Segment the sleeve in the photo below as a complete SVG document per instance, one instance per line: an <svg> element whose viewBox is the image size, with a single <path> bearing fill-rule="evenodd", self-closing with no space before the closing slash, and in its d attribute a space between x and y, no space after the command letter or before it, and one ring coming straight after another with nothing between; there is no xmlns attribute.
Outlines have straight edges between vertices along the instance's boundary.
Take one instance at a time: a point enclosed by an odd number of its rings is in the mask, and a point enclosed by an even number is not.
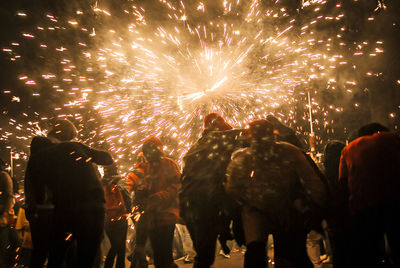
<svg viewBox="0 0 400 268"><path fill-rule="evenodd" d="M162 190L151 195L149 197L148 203L149 207L153 207L157 205L158 204L174 200L178 196L178 192L180 188L181 185L180 180L181 173L177 164L172 160L168 160L167 164L168 166L166 170L166 174L164 175L168 176L168 180L167 178L168 183L166 187Z"/></svg>
<svg viewBox="0 0 400 268"><path fill-rule="evenodd" d="M94 149L82 144L80 144L87 155L92 158L91 161L99 165L110 165L114 162L113 161L112 157L109 152Z"/></svg>
<svg viewBox="0 0 400 268"><path fill-rule="evenodd" d="M127 177L126 180L126 182L129 188L129 191L133 192L135 188L139 183L139 178L134 172L130 172Z"/></svg>
<svg viewBox="0 0 400 268"><path fill-rule="evenodd" d="M343 150L343 151L340 158L339 171L339 179L338 177L339 182L343 181L347 181L348 173L348 169L347 164L345 158L345 150Z"/></svg>
<svg viewBox="0 0 400 268"><path fill-rule="evenodd" d="M244 203L244 193L248 186L249 182L249 178L251 171L249 174L248 166L244 164L245 159L243 150L233 154L231 162L228 164L227 171L227 180L224 186L226 191L229 196L235 200L240 203Z"/></svg>
<svg viewBox="0 0 400 268"><path fill-rule="evenodd" d="M118 186L122 195L127 212L129 212L131 211L132 203L130 192L129 192L127 183L123 180L121 180L118 182Z"/></svg>
<svg viewBox="0 0 400 268"><path fill-rule="evenodd" d="M13 187L12 180L8 174L8 173L4 172L3 170L0 175L1 177L0 182L1 180L4 187L4 191L2 195L4 196L4 202L3 213L6 212L10 211L11 207L12 209L13 193Z"/></svg>
<svg viewBox="0 0 400 268"><path fill-rule="evenodd" d="M295 162L297 174L301 179L304 186L308 194L311 198L318 206L323 207L325 203L326 195L326 190L325 186L321 180L317 173L310 164L302 151L296 147L293 146L293 150L295 150L296 159Z"/></svg>

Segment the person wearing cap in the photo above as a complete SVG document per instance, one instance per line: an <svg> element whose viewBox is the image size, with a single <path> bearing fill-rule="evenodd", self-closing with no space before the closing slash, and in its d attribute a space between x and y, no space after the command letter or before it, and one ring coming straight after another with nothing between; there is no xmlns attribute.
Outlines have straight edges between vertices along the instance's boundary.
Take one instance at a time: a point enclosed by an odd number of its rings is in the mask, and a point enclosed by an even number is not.
<svg viewBox="0 0 400 268"><path fill-rule="evenodd" d="M94 164L109 165L113 163L110 153L93 149L81 143L72 141L77 135L76 127L68 120L57 120L47 137L34 137L31 143L31 152L28 163L25 176L26 214L31 226L33 248L30 267L42 267L48 255L48 267L60 267L63 263L66 250L72 240L77 240L77 251L78 267L91 267L102 239L104 227L104 193L98 175L98 171ZM72 237L67 239L69 233Z"/></svg>
<svg viewBox="0 0 400 268"><path fill-rule="evenodd" d="M176 223L180 222L178 203L178 191L180 187L180 178L181 174L178 165L171 159L165 156L163 149L163 145L160 139L154 136L146 139L143 144L142 149L143 154L146 161L141 163L141 167L143 171L143 183L141 193L143 208L143 213L140 217L136 225L136 246L133 254L132 267L140 268L146 264L140 263L145 255L145 246L147 238L149 237L154 256L154 264L156 268L170 268L177 267L173 260L172 247L175 225Z"/></svg>
<svg viewBox="0 0 400 268"><path fill-rule="evenodd" d="M267 261L265 245L268 234L272 234L274 238L274 256L276 265L292 265L286 267L313 267L306 253L306 232L298 232L295 221L299 219L297 215L299 211L303 212L305 208L298 198L297 189L298 184L304 187L310 199L318 206L323 206L325 199L325 188L318 175L305 156L302 150L295 146L285 142L276 141L274 127L268 120L259 119L251 122L248 132L250 147L235 152L227 170L227 180L225 187L228 194L242 206L242 218L247 248L244 261L244 268L267 268Z"/></svg>
<svg viewBox="0 0 400 268"><path fill-rule="evenodd" d="M232 152L244 146L243 137L244 129L239 129L233 130L231 126L226 122L222 116L216 113L210 113L204 119L204 130L199 140L193 144L183 159L184 165L182 177L182 189L180 193L180 198L181 214L186 224L190 234L196 254L193 267L200 268L209 268L213 263L215 258L216 244L219 235L223 244L228 239L232 239L229 228L230 220L223 220L227 215L229 200L226 195L222 184L226 178L225 176L226 168L230 160ZM224 221L229 226L222 226ZM238 235L236 241L240 241ZM231 212L228 214L235 214Z"/></svg>

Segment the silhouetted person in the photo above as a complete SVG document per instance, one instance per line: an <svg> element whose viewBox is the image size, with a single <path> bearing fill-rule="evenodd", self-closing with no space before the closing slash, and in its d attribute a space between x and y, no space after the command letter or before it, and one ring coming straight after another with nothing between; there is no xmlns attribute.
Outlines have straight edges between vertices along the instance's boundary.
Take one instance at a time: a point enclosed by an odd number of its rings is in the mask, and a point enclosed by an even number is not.
<svg viewBox="0 0 400 268"><path fill-rule="evenodd" d="M245 268L267 268L267 260L265 247L268 234L273 234L274 240L274 254L276 267L313 267L306 253L306 233L302 229L298 230L299 211L306 212L303 201L299 199L297 186L301 186L305 188L308 198L317 206L322 206L325 198L325 188L319 176L303 152L297 147L285 142L279 142L275 141L274 126L267 120L258 120L251 122L249 130L250 147L239 151L234 154L231 162L228 167L228 178L225 188L228 194L242 205L242 218L247 247L244 264Z"/></svg>
<svg viewBox="0 0 400 268"><path fill-rule="evenodd" d="M144 180L141 191L141 204L143 207L143 212L136 226L136 244L132 266L136 267L144 264L139 263L145 255L145 246L147 238L150 238L151 245L154 255L154 264L156 268L170 268L177 267L173 260L172 247L175 225L179 220L178 197L178 191L180 187L180 170L176 163L171 159L165 156L162 148L163 146L162 142L156 137L150 137L144 141L142 149L146 162L142 163L143 174Z"/></svg>
<svg viewBox="0 0 400 268"><path fill-rule="evenodd" d="M48 247L50 247L48 267L61 267L64 261L64 256L72 241L76 241L77 247L77 257L78 267L91 267L101 241L104 229L104 193L98 177L98 171L94 164L110 165L113 161L109 153L92 149L78 142L68 141L75 137L77 133L71 122L65 120L57 121L54 129L49 132L48 138L35 137L31 144L31 154L28 164L25 180L27 199L27 211L29 215L28 221L38 228L32 233L34 247L39 244L40 254L33 258L35 267L42 267ZM34 232L37 234L35 239Z"/></svg>
<svg viewBox="0 0 400 268"><path fill-rule="evenodd" d="M398 216L400 212L400 137L395 133L388 132L387 128L377 123L372 123L359 128L359 137L343 149L341 156L339 175L339 182L348 196L348 206L350 214L351 233L349 239L350 248L349 252L350 262L350 267L380 267L384 266L381 246L385 233L390 247L392 260L396 266L400 268L400 221Z"/></svg>
<svg viewBox="0 0 400 268"><path fill-rule="evenodd" d="M45 184L45 180L46 172L43 168L44 163L42 158L45 150L60 142L72 140L76 137L77 131L74 125L68 120L56 120L52 128L49 132L47 137L34 137L31 142L30 149L30 155L27 166L24 183L26 214L26 218L28 219L30 226L33 246L30 261L30 268L42 268L48 256L49 250L49 244L52 238L51 237L53 230L53 218L54 206L52 198L52 194L49 189Z"/></svg>
<svg viewBox="0 0 400 268"><path fill-rule="evenodd" d="M199 140L192 146L184 157L184 165L182 177L182 189L180 194L181 214L185 221L191 237L196 254L193 267L198 268L208 268L213 264L215 257L216 243L218 235L221 235L222 244L229 238L229 226L221 226L225 222L230 223L230 221L225 221L220 218L226 216L226 210L229 200L223 188L223 183L226 179L226 168L230 160L231 153L244 146L241 138L243 130L232 130L232 127L219 115L215 113L211 113L204 118L204 130Z"/></svg>
<svg viewBox="0 0 400 268"><path fill-rule="evenodd" d="M13 205L13 185L12 180L10 176L5 169L6 165L4 161L0 158L0 267L11 267L13 263L10 263L10 256L9 254L11 250L15 250L14 246L10 238L12 233L12 231L9 226L9 222L12 216L10 213Z"/></svg>

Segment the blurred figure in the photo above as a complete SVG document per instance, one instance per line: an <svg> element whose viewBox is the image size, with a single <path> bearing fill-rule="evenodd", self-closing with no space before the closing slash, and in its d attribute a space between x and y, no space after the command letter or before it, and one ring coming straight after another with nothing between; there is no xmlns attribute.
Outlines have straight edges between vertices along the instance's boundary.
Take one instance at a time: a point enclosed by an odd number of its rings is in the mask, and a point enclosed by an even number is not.
<svg viewBox="0 0 400 268"><path fill-rule="evenodd" d="M339 170L341 152L345 145L342 141L332 140L327 143L324 148L322 163L323 163L324 174L327 180L329 187L329 201L327 204L326 220L328 225L328 236L332 249L332 262L334 267L345 267L347 262L346 257L348 250L346 241L348 238L348 219L347 196L344 196L338 184Z"/></svg>
<svg viewBox="0 0 400 268"><path fill-rule="evenodd" d="M180 195L181 214L185 221L191 237L196 254L193 267L198 268L208 268L214 263L217 238L219 234L223 239L219 240L223 243L232 238L229 227L230 219L226 219L229 209L229 200L223 188L223 183L226 179L226 168L230 160L232 152L244 146L242 138L243 130L232 130L232 128L221 116L215 113L210 113L204 119L204 130L199 140L192 146L184 157L184 165L182 177L182 189Z"/></svg>
<svg viewBox="0 0 400 268"><path fill-rule="evenodd" d="M7 173L6 168L6 164L1 158L0 160L0 224L3 225L7 225L9 221L11 216L10 213L12 211L13 201L14 196L13 195L13 183L11 178L9 174Z"/></svg>
<svg viewBox="0 0 400 268"><path fill-rule="evenodd" d="M396 267L400 267L400 222L398 216L400 212L400 137L395 133L388 132L387 128L377 123L371 123L360 128L358 132L359 137L343 149L341 155L339 174L339 184L343 186L343 191L347 192L351 226L350 247L350 267L383 267L384 265L381 246L386 235L391 252L392 261Z"/></svg>
<svg viewBox="0 0 400 268"><path fill-rule="evenodd" d="M274 116L273 115L269 115L265 118L273 124L274 128L277 132L277 139L280 141L286 142L296 146L301 149L305 149L304 141L298 138L295 131L281 122L281 121Z"/></svg>
<svg viewBox="0 0 400 268"><path fill-rule="evenodd" d="M112 164L104 167L104 176L102 182L105 195L106 204L105 205L106 210L105 223L105 230L111 245L106 258L104 266L106 268L113 268L115 257L117 257L115 268L121 268L125 267L125 262L126 240L128 224L127 221L127 216L130 212L131 208L131 203L129 191L127 186L119 175L116 165Z"/></svg>
<svg viewBox="0 0 400 268"><path fill-rule="evenodd" d="M146 160L143 164L143 184L141 191L141 204L143 207L143 212L136 226L136 245L133 256L132 266L137 267L142 264L136 262L141 260L145 254L145 246L147 238L149 237L154 255L154 264L156 268L170 268L177 267L173 260L172 247L175 225L179 220L178 197L178 191L180 187L180 183L179 179L181 174L177 165L173 160L164 156L162 141L155 137L150 137L144 141L142 148L143 154Z"/></svg>
<svg viewBox="0 0 400 268"><path fill-rule="evenodd" d="M318 175L303 152L297 147L285 142L277 142L275 138L274 127L268 120L258 120L251 122L249 130L250 147L239 151L234 154L231 162L228 167L227 175L228 179L225 188L228 194L242 205L242 218L247 247L244 263L245 268L267 268L266 243L268 234L273 234L274 240L275 267L313 267L307 256L305 243L307 232L298 230L299 213L309 213L308 209L304 204L304 200L299 199L297 187L300 185L305 188L306 197L316 206L322 207L325 199L325 188Z"/></svg>
<svg viewBox="0 0 400 268"><path fill-rule="evenodd" d="M104 228L104 194L100 182L97 169L94 164L110 165L113 161L109 153L92 149L78 142L68 141L76 137L77 132L72 123L67 120L57 120L55 127L48 133L48 138L36 137L31 142L31 153L26 171L25 182L26 203L27 207L26 214L31 226L33 246L31 267L42 267L50 246L49 260L47 267L61 267L64 261L65 254L72 241L77 241L77 257L78 267L91 267L102 237Z"/></svg>
<svg viewBox="0 0 400 268"><path fill-rule="evenodd" d="M14 262L13 257L13 251L16 249L18 240L16 233L10 226L13 216L12 212L13 200L13 185L12 180L10 176L6 171L6 163L0 158L0 267L12 267Z"/></svg>
<svg viewBox="0 0 400 268"><path fill-rule="evenodd" d="M135 238L132 244L132 254L128 258L131 262L131 268L147 268L148 264L147 258L146 258L148 250L147 241L148 237L143 230L139 240L139 245L136 241L137 234L136 230L138 225L138 221L143 213L145 206L145 202L147 198L147 192L145 182L145 171L147 170L148 164L144 156L143 152L140 152L137 157L137 160L132 171L127 175L126 181L129 187L129 191L131 192L133 197L131 217L134 224Z"/></svg>

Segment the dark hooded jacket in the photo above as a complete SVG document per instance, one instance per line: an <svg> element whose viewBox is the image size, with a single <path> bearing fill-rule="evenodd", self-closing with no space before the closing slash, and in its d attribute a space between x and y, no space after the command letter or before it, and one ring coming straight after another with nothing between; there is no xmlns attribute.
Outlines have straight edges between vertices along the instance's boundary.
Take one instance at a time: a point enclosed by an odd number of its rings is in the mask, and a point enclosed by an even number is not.
<svg viewBox="0 0 400 268"><path fill-rule="evenodd" d="M230 196L242 204L252 207L267 215L269 219L275 226L288 227L293 209L295 206L295 200L298 199L298 185L301 184L310 199L316 204L320 206L324 205L325 193L325 188L318 174L310 163L303 152L297 147L285 142L270 142L265 144L261 144L244 149L235 153L231 162L228 167L225 189Z"/></svg>
<svg viewBox="0 0 400 268"><path fill-rule="evenodd" d="M186 206L191 205L200 205L206 200L212 200L219 197L224 192L223 187L223 183L226 179L226 168L230 161L232 153L238 149L244 147L243 135L244 131L240 130L216 131L204 130L199 140L192 146L184 157L184 165L182 177L182 187L180 195L180 204Z"/></svg>

